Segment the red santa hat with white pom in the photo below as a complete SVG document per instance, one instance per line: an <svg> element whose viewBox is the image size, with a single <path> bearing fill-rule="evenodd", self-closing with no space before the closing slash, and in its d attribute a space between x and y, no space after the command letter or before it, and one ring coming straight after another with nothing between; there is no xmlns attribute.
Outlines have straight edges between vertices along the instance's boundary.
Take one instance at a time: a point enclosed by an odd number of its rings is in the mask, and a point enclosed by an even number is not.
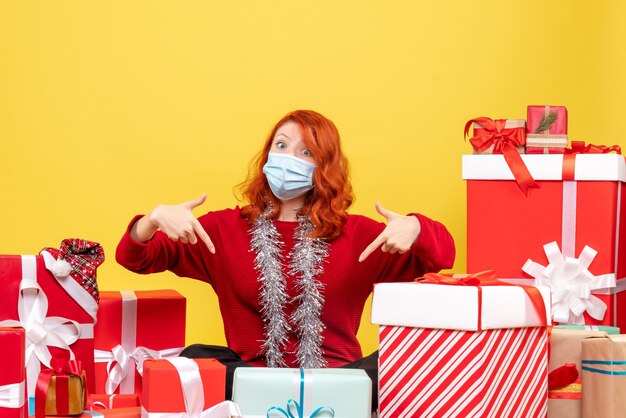
<svg viewBox="0 0 626 418"><path fill-rule="evenodd" d="M66 239L62 241L59 249L51 248L45 248L41 251L46 251L52 255L56 260L48 268L51 273L58 278L64 278L70 276L88 292L93 297L96 302L99 302L99 296L96 278L96 270L104 261L104 251L102 247L99 243L89 241L81 239Z"/></svg>

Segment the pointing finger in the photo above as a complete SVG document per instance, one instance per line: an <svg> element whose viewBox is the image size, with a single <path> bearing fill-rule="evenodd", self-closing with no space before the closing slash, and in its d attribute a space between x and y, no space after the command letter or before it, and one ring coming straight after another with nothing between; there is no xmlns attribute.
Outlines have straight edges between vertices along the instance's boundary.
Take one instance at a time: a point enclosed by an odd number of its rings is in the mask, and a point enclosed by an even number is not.
<svg viewBox="0 0 626 418"><path fill-rule="evenodd" d="M210 238L202 226L197 220L194 224L194 230L196 234L203 242L211 253L215 255L215 247Z"/></svg>
<svg viewBox="0 0 626 418"><path fill-rule="evenodd" d="M385 237L384 239L383 234L382 232L373 242L369 244L367 248L363 251L359 257L358 261L361 262L364 260L374 251L385 241Z"/></svg>

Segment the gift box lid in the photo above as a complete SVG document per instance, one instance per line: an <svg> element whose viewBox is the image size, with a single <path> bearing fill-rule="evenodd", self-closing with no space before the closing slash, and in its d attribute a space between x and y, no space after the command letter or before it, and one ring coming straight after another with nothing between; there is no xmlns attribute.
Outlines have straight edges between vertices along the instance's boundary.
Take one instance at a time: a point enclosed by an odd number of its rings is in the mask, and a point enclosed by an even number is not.
<svg viewBox="0 0 626 418"><path fill-rule="evenodd" d="M607 375L626 376L626 334L620 334L618 335L612 335L596 336L584 339L582 342L582 358L581 363L583 372L597 373Z"/></svg>
<svg viewBox="0 0 626 418"><path fill-rule="evenodd" d="M104 291L100 292L100 299L99 320L95 327L95 336L94 343L96 349L109 351L118 344L127 345L132 349L136 346L144 346L150 349L160 350L185 345L186 298L176 290L163 289L161 290L142 290ZM124 341L125 337L130 341Z"/></svg>
<svg viewBox="0 0 626 418"><path fill-rule="evenodd" d="M620 328L611 326L595 325L588 325L566 324L562 324L554 326L553 331L559 329L564 330L568 330L591 331L604 332L610 335L616 335L620 334Z"/></svg>
<svg viewBox="0 0 626 418"><path fill-rule="evenodd" d="M477 286L459 286L410 282L406 283L377 283L374 288L372 311L372 324L437 329L448 329L472 331L491 329L532 327L544 326L531 301L522 287L516 286L481 286L481 300L479 304L479 290ZM550 289L546 286L531 286L538 289L543 300L548 324L550 324Z"/></svg>
<svg viewBox="0 0 626 418"><path fill-rule="evenodd" d="M626 181L626 164L622 155L614 154L576 154L574 180L603 181ZM510 168L502 155L471 154L462 156L462 179L467 180L515 180ZM521 157L533 178L537 180L563 180L563 154L526 154Z"/></svg>

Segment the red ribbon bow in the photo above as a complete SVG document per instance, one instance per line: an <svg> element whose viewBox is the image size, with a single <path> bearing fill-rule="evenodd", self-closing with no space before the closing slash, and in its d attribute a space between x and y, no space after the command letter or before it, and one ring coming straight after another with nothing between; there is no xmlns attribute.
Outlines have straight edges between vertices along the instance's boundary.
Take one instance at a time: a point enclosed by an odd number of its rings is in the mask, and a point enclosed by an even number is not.
<svg viewBox="0 0 626 418"><path fill-rule="evenodd" d="M562 178L564 180L571 181L575 181L575 159L577 154L606 154L612 152L614 152L621 155L621 149L619 145L606 146L602 145L595 145L591 144L585 145L585 141L571 141L571 148L565 150L566 154L563 159Z"/></svg>
<svg viewBox="0 0 626 418"><path fill-rule="evenodd" d="M415 279L416 282L434 284L457 285L471 286L486 285L487 283L494 284L501 284L496 278L495 270L488 270L477 273L459 276L455 277L436 273L427 273L422 277ZM493 283L492 281L496 281L498 283Z"/></svg>
<svg viewBox="0 0 626 418"><path fill-rule="evenodd" d="M69 405L68 384L69 376L81 376L83 372L82 365L80 361L57 357L51 358L51 368L42 370L37 381L35 396L35 410L36 418L41 418L45 417L46 398L51 379L54 375L57 381L56 390L56 405L57 415L69 415ZM86 391L84 394L83 406L86 404Z"/></svg>
<svg viewBox="0 0 626 418"><path fill-rule="evenodd" d="M468 120L465 126L464 133L466 139L470 128L473 123L477 123L481 125L482 129L474 129L474 136L469 140L476 152L483 152L492 146L494 154L501 153L504 157L515 178L518 185L525 194L528 194L529 188L539 188L523 161L516 147L525 145L525 130L520 128L505 129L506 120L502 119L496 120L484 117Z"/></svg>
<svg viewBox="0 0 626 418"><path fill-rule="evenodd" d="M532 286L503 282L497 279L495 271L491 270L487 270L482 272L454 277L436 273L427 273L422 277L415 279L416 282L423 283L448 285L475 286L478 290L478 331L482 330L481 317L482 319L482 291L481 286L516 286L521 288L525 291L534 307L539 319L544 326L547 325L547 317L544 302L540 292L536 287Z"/></svg>
<svg viewBox="0 0 626 418"><path fill-rule="evenodd" d="M80 360L70 360L66 358L58 357L53 357L51 360L51 371L52 371L58 374L76 375L79 376L82 374L82 364Z"/></svg>
<svg viewBox="0 0 626 418"><path fill-rule="evenodd" d="M565 150L567 154L604 154L614 152L621 155L621 147L618 145L607 146L603 145L597 145L591 144L585 145L585 141L571 141L571 148Z"/></svg>

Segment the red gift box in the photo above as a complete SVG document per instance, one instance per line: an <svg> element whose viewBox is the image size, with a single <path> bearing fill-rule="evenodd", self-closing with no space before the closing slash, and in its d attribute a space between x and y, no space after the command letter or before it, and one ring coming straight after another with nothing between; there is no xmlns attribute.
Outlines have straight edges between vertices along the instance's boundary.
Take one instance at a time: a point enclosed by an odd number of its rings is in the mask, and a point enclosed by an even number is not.
<svg viewBox="0 0 626 418"><path fill-rule="evenodd" d="M173 290L157 290L153 291L103 291L100 295L100 308L95 329L95 381L96 393L141 393L141 364L145 359L176 356L181 352L185 344L186 299L179 293Z"/></svg>
<svg viewBox="0 0 626 418"><path fill-rule="evenodd" d="M47 415L63 416L78 415L86 408L87 395L85 381L85 373L79 361L53 358L51 363L52 369L46 369L41 372L38 378L35 399L36 406L35 410L37 418L43 418Z"/></svg>
<svg viewBox="0 0 626 418"><path fill-rule="evenodd" d="M372 313L372 322L380 325L379 334L379 417L384 418L427 416L431 417L448 416L468 417L495 416L545 417L547 409L548 331L549 289L542 287L523 287L506 285L472 285L473 278L456 279L456 285L409 283L385 283L374 286Z"/></svg>
<svg viewBox="0 0 626 418"><path fill-rule="evenodd" d="M76 418L102 418L106 417L123 418L141 418L141 407L136 406L134 407L128 407L108 409L104 410L92 411L85 411L80 415L74 417ZM59 417L53 416L46 416L46 418L57 418Z"/></svg>
<svg viewBox="0 0 626 418"><path fill-rule="evenodd" d="M74 355L76 359L80 360L85 370L90 391L93 387L94 363L93 326L98 308L95 298L69 275L55 276L50 271L57 260L48 252L43 250L40 255L0 256L0 282L4 288L0 298L0 326L21 326L25 328L27 337L26 352L28 395L32 397L35 393L35 384L42 366L49 367L52 356L69 359Z"/></svg>
<svg viewBox="0 0 626 418"><path fill-rule="evenodd" d="M523 160L540 187L525 196L520 193L502 157L493 155L463 155L463 177L467 182L467 269L470 273L494 268L500 277L533 281L522 269L529 259L538 281L553 286L553 315L558 314L556 305L570 301L571 315L565 322L583 322L593 325L614 325L626 330L626 292L621 292L626 286L626 246L619 246L620 237L624 237L626 225L626 213L624 209L626 169L623 156L612 154L571 154L567 155L524 155ZM571 278L581 292L574 293L566 286ZM602 312L602 303L606 304L606 311ZM582 307L586 311L580 316Z"/></svg>
<svg viewBox="0 0 626 418"><path fill-rule="evenodd" d="M521 120L507 120L501 119L495 120L481 116L480 118L472 119L467 122L464 129L464 136L467 137L471 126L474 125L474 135L470 140L476 154L488 153L497 154L502 154L509 167L511 172L520 188L524 193L528 193L529 189L537 187L535 182L524 163L520 155L523 151L526 143L525 121Z"/></svg>
<svg viewBox="0 0 626 418"><path fill-rule="evenodd" d="M526 142L526 137L525 133L526 127L525 120L516 120L512 119L500 120L492 120L488 118L479 118L471 120L468 124L473 121L474 135L470 140L476 154L502 154L507 142L514 146L519 153L524 153L524 146Z"/></svg>
<svg viewBox="0 0 626 418"><path fill-rule="evenodd" d="M26 397L24 357L25 357L25 331L21 328L0 327L0 365L0 417L7 418L25 418L28 412L27 407Z"/></svg>
<svg viewBox="0 0 626 418"><path fill-rule="evenodd" d="M527 144L526 149L526 153L529 154L564 154L566 151L566 145L562 147L554 147L532 146L528 146Z"/></svg>
<svg viewBox="0 0 626 418"><path fill-rule="evenodd" d="M218 410L214 416L207 411L217 405L219 410L237 409L231 402L223 403L225 396L226 367L215 359L191 359L180 357L174 358L155 360L149 360L144 363L144 381L142 395L142 407L145 412L144 417L157 416L164 413L187 413L191 416L197 416L204 411L203 417L226 417L226 414L220 415ZM240 415L237 410L235 415Z"/></svg>
<svg viewBox="0 0 626 418"><path fill-rule="evenodd" d="M568 143L567 128L567 109L562 106L528 106L527 111L527 133L526 154L563 154Z"/></svg>
<svg viewBox="0 0 626 418"><path fill-rule="evenodd" d="M97 411L105 409L132 407L140 406L139 395L134 393L132 394L88 394L87 409L93 411Z"/></svg>
<svg viewBox="0 0 626 418"><path fill-rule="evenodd" d="M568 132L567 129L567 109L563 106L558 106L543 105L539 106L527 106L527 135L535 135L543 137L555 135L564 136L566 137ZM549 129L542 129L542 127L546 127Z"/></svg>

